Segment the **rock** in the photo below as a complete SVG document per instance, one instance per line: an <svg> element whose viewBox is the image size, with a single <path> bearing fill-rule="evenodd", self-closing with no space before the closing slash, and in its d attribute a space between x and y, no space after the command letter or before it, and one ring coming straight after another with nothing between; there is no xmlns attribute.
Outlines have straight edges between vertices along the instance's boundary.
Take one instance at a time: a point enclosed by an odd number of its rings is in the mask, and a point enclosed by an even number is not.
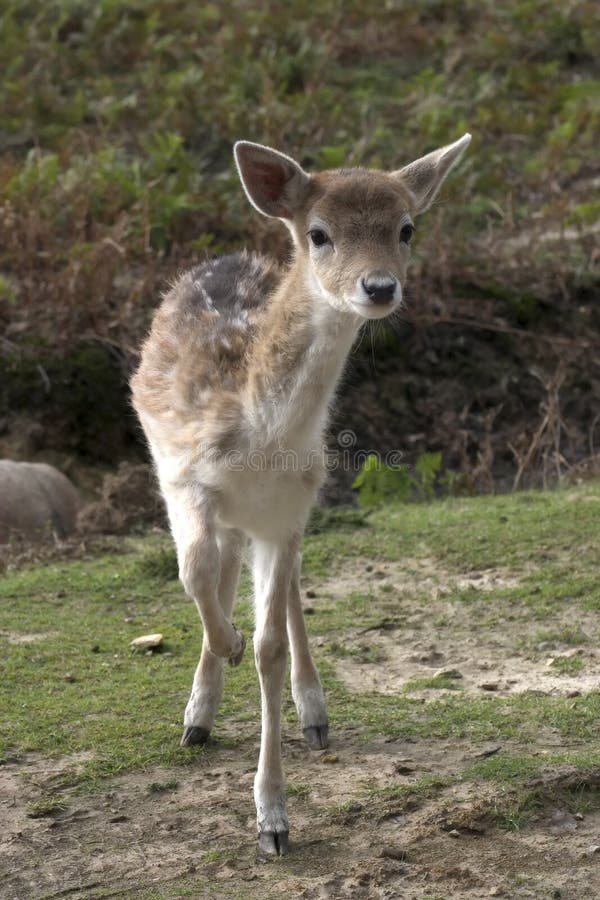
<svg viewBox="0 0 600 900"><path fill-rule="evenodd" d="M330 753L326 753L321 756L321 762L327 764L333 764L338 763L339 759L337 754Z"/></svg>
<svg viewBox="0 0 600 900"><path fill-rule="evenodd" d="M432 647L424 653L416 654L410 657L411 661L432 666L441 662L444 658L444 654Z"/></svg>
<svg viewBox="0 0 600 900"><path fill-rule="evenodd" d="M397 847L387 846L382 848L379 854L379 858L386 858L404 862L408 861L408 852L406 849Z"/></svg>
<svg viewBox="0 0 600 900"><path fill-rule="evenodd" d="M489 758L499 753L502 749L502 745L496 745L485 749L474 755L474 759L484 759Z"/></svg>
<svg viewBox="0 0 600 900"><path fill-rule="evenodd" d="M499 682L493 681L482 682L479 686L481 688L479 689L490 692L495 692L499 690L500 686Z"/></svg>
<svg viewBox="0 0 600 900"><path fill-rule="evenodd" d="M585 850L585 855L590 857L597 856L600 852L600 845L592 845Z"/></svg>
<svg viewBox="0 0 600 900"><path fill-rule="evenodd" d="M43 463L16 462L11 460L0 460L0 545L18 538L34 542L42 542L56 538L63 539L74 533L79 505L79 496L76 489L66 476L54 467Z"/></svg>
<svg viewBox="0 0 600 900"><path fill-rule="evenodd" d="M438 678L442 678L458 680L463 678L462 673L458 670L454 668L443 668L439 669L435 672L433 677Z"/></svg>
<svg viewBox="0 0 600 900"><path fill-rule="evenodd" d="M144 635L134 639L130 643L130 645L133 650L154 651L163 646L164 639L162 634L158 633Z"/></svg>

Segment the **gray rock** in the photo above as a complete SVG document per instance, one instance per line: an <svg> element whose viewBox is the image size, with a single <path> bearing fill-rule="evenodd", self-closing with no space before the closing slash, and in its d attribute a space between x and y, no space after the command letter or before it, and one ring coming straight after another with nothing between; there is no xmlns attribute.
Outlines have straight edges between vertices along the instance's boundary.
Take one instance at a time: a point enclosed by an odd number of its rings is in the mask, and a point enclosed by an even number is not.
<svg viewBox="0 0 600 900"><path fill-rule="evenodd" d="M55 538L64 539L74 532L79 504L79 496L76 489L65 475L51 465L40 463L17 462L10 460L0 460L0 545L16 539L38 542Z"/></svg>
<svg viewBox="0 0 600 900"><path fill-rule="evenodd" d="M159 633L154 633L137 637L130 642L130 645L133 650L148 650L153 651L161 648L164 640L163 635Z"/></svg>

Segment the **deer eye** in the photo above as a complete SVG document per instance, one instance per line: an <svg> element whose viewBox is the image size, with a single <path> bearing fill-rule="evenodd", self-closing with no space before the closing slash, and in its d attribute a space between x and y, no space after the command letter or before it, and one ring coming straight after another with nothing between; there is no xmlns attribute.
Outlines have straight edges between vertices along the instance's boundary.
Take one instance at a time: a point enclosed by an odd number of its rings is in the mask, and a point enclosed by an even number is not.
<svg viewBox="0 0 600 900"><path fill-rule="evenodd" d="M414 232L414 225L407 223L401 228L400 233L400 240L402 243L409 244Z"/></svg>
<svg viewBox="0 0 600 900"><path fill-rule="evenodd" d="M314 246L319 247L323 246L328 243L331 243L330 238L324 230L317 228L311 229L308 233L312 242Z"/></svg>

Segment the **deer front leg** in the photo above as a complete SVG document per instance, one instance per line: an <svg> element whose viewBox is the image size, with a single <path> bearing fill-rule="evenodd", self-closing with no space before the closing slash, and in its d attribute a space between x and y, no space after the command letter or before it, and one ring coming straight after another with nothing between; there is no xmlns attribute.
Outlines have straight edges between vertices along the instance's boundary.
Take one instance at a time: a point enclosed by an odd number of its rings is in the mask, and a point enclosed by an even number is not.
<svg viewBox="0 0 600 900"><path fill-rule="evenodd" d="M254 786L259 844L260 849L269 854L283 854L287 852L289 830L284 788L284 779L281 756L281 706L287 654L286 620L291 570L297 550L298 540L294 538L282 546L260 541L254 542L254 565L256 608L256 627L254 639L255 656L261 691L262 717L261 748Z"/></svg>
<svg viewBox="0 0 600 900"><path fill-rule="evenodd" d="M288 599L288 615L287 626L291 652L291 673L292 693L305 739L311 751L325 749L328 745L328 723L325 699L319 676L311 655L301 602L300 582L301 556L298 552L293 568Z"/></svg>
<svg viewBox="0 0 600 900"><path fill-rule="evenodd" d="M226 585L227 575L224 567L222 572L222 555L227 560L227 553L219 546L209 499L185 489L167 489L163 486L173 536L176 542L180 578L186 592L195 602L201 617L204 629L202 658L196 673L191 701L186 710L184 735L181 744L205 743L220 699L222 676L220 672L221 659L228 659L231 664L238 665L242 658L245 646L244 637L229 620L231 608L220 602L221 586L224 592L231 590ZM198 686L199 692L195 700L195 690Z"/></svg>
<svg viewBox="0 0 600 900"><path fill-rule="evenodd" d="M210 651L205 631L201 657L195 673L191 694L184 714L184 731L180 742L183 747L205 743L212 728L223 692L223 659ZM218 597L221 608L226 617L230 620L235 602L245 540L241 532L227 529L217 532L217 542L220 558L220 574L218 588Z"/></svg>
<svg viewBox="0 0 600 900"><path fill-rule="evenodd" d="M163 484L163 493L165 497L172 531L176 543L180 578L186 592L195 602L203 622L206 645L215 656L225 658L235 665L241 661L245 645L244 637L229 621L219 602L218 591L221 573L221 560L210 497L187 488L166 488Z"/></svg>

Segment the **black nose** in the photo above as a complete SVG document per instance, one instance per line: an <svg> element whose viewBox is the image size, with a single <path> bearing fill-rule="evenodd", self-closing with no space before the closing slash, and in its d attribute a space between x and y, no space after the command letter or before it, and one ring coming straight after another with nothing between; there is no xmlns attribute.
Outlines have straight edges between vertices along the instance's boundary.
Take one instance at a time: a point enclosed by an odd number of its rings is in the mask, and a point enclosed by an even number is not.
<svg viewBox="0 0 600 900"><path fill-rule="evenodd" d="M397 282L394 278L377 276L379 277L370 276L366 279L362 279L362 287L369 298L376 304L382 304L391 302L394 296Z"/></svg>

